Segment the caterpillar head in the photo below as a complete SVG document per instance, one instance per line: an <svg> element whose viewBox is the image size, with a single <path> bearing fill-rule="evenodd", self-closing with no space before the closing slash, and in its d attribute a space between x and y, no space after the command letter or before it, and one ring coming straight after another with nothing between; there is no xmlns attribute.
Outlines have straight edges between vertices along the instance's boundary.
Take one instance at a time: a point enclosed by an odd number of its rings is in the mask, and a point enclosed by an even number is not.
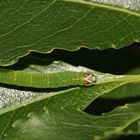
<svg viewBox="0 0 140 140"><path fill-rule="evenodd" d="M84 72L83 75L83 83L85 86L89 86L94 84L95 82L96 84L96 80L97 80L95 75L91 72Z"/></svg>

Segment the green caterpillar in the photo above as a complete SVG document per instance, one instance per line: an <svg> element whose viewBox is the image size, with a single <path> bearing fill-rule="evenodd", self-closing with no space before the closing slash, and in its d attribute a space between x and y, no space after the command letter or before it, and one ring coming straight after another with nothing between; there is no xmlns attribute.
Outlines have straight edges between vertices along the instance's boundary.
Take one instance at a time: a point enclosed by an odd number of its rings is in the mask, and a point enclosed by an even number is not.
<svg viewBox="0 0 140 140"><path fill-rule="evenodd" d="M13 85L26 87L41 88L51 88L66 87L76 85L80 85L89 86L94 84L95 82L96 84L96 76L91 72L72 72L68 71L64 72L50 73L36 73L21 71L6 69L1 69L0 72L0 83L8 84Z"/></svg>

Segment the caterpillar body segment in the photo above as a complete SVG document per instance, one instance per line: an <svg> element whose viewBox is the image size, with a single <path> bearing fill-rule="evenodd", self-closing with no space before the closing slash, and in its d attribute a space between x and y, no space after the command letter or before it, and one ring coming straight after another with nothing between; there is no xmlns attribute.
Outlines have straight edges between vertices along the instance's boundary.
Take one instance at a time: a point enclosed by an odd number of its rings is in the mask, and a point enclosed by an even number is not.
<svg viewBox="0 0 140 140"><path fill-rule="evenodd" d="M74 72L68 71L64 72L50 73L40 73L20 71L7 69L0 69L0 83L8 84L13 85L26 87L41 88L51 88L66 87L70 86L79 85L89 86L94 84L95 82L96 84L96 76L92 75L94 74L90 72Z"/></svg>

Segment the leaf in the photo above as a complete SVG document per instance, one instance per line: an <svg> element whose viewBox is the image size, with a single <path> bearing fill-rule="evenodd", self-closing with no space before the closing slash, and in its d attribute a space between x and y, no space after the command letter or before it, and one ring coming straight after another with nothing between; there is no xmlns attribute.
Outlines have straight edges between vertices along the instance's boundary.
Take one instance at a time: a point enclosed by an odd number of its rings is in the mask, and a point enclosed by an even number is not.
<svg viewBox="0 0 140 140"><path fill-rule="evenodd" d="M56 115L56 112L54 113L48 110L47 110L48 111L40 115L31 114L31 116L29 116L30 117L29 120L26 121L25 122L21 122L21 119L20 122L15 122L15 125L17 125L17 127L16 130L20 128L20 130L22 131L22 127L25 132L23 133L22 136L20 135L21 133L18 134L19 138L41 138L44 139L44 137L49 139L54 139L55 140L63 138L64 139L75 139L75 140L99 139L104 138L111 136L113 134L121 133L121 130L122 130L131 123L140 118L139 107L140 104L127 105L120 107L112 111L112 112L108 113L103 116L91 116L87 114L78 111L77 112L69 112L67 110L63 110L63 108L62 109L63 111L57 112L57 116L55 116ZM39 128L37 128L39 126L41 129L43 124L45 123L46 126L48 126L48 124L50 124L50 121L52 121L53 120L53 122L56 121L54 126L54 123L53 123L53 128L52 129L53 131L56 129L56 133L54 134L54 133L49 135L48 133L46 134L46 131L51 128L49 127L40 132L42 132L44 135L36 135L36 136L34 136L34 132L37 132ZM30 128L31 128L33 123L36 121L36 119L39 120L39 124L35 125L31 132L27 130L30 130ZM54 116L49 119L49 115ZM59 129L56 129L56 128L58 128L57 125L59 126ZM63 130L63 132L66 132L62 134L62 130ZM128 112L130 116L127 115ZM20 122L23 123L20 125ZM27 127L26 130L25 130L25 127ZM61 135L59 136L60 133L61 133ZM58 119L59 121L56 120ZM44 118L46 118L45 120ZM43 122L41 122L43 120ZM71 134L69 132L71 132ZM36 128L37 128L37 131Z"/></svg>
<svg viewBox="0 0 140 140"><path fill-rule="evenodd" d="M140 10L140 8L139 1L135 0L127 0L123 1L117 0L113 1L115 0L109 1L111 0L91 0L89 1L97 2L105 4L115 5L116 6L124 7L130 9L136 10Z"/></svg>
<svg viewBox="0 0 140 140"><path fill-rule="evenodd" d="M135 121L135 122L131 124L123 130L122 134L125 135L136 135L140 134L140 120L139 120Z"/></svg>
<svg viewBox="0 0 140 140"><path fill-rule="evenodd" d="M84 103L79 100L80 95L85 100L85 103L87 102L89 104L88 102L91 102L96 99L98 96L101 96L102 94L107 93L110 91L122 85L132 82L139 82L140 81L140 76L139 75L121 75L120 77L119 75L105 74L105 73L98 72L81 66L78 67L76 67L69 64L60 61L55 61L54 62L50 60L44 60L43 61L37 58L30 58L31 57L27 58L27 60L18 63L14 68L11 67L12 69L17 69L17 65L21 70L18 71L24 71L26 73L32 72L34 73L36 72L41 74L44 75L45 72L46 74L52 73L66 72L66 71L69 71L69 72L86 72L86 71L92 72L97 77L96 85L90 87L74 86L66 87L66 88L58 88L58 89L34 89L34 88L23 88L23 87L8 86L7 84L8 89L3 89L1 91L5 91L3 92L5 96L7 92L10 92L10 89L12 93L14 94L14 87L16 90L15 90L15 95L16 93L18 94L16 96L20 96L20 93L18 93L20 90L24 90L28 92L27 95L30 95L31 94L31 99L33 94L34 95L35 93L30 93L28 91L36 92L37 95L39 95L40 93L37 93L37 92L42 92L43 96L46 91L47 93L56 91L55 96L57 92L59 93L60 92L61 93L69 92L68 93L71 92L70 96L67 101L64 102L69 102L69 100L70 98L73 98L72 105L76 105L79 106L81 105L84 106L83 109L88 105L86 104L86 106L85 105ZM93 87L96 92L94 93L96 95L95 97L91 93L93 93ZM21 92L21 97L25 93L26 94L26 92ZM36 63L39 63L35 65L35 64L31 64L34 63L36 61ZM8 97L6 96L7 100L8 100ZM59 77L63 79L63 77ZM85 90L87 93L85 94ZM79 101L77 101L77 97ZM69 96L69 95L66 95L66 96ZM30 97L30 96L27 96L27 97ZM75 98L72 97L75 96ZM24 79L24 77L22 77ZM12 90L11 88L13 88ZM53 95L52 93L51 95ZM10 98L12 97L10 96ZM11 99L9 99L10 101ZM3 96L3 93L2 96ZM72 95L75 94L75 95ZM4 72L4 70L3 71Z"/></svg>
<svg viewBox="0 0 140 140"><path fill-rule="evenodd" d="M53 106L54 106L55 102L53 102L53 105L48 108L44 108L44 113L42 110L43 105L45 105L45 101L44 100L43 104L38 106L39 107L37 108L41 110L36 110L34 105L30 105L27 110L27 106L17 110L12 113L13 114L8 121L9 121L9 125L6 125L5 131L3 131L4 135L4 139L19 139L23 140L28 139L35 140L39 139L44 140L50 139L48 140L59 140L63 139L68 140L81 140L94 139L98 140L104 137L108 137L114 134L119 134L125 128L130 124L134 122L140 118L139 103L130 105L126 105L118 108L111 112L106 114L103 116L97 116L93 115L93 116L86 114L80 111L72 111L66 110L63 108L58 107L55 111ZM5 117L1 117L4 119L8 117L5 113ZM23 116L25 116L21 118L19 116L19 114ZM34 110L34 112L31 111Z"/></svg>
<svg viewBox="0 0 140 140"><path fill-rule="evenodd" d="M35 0L22 0L22 2L15 0L11 1L1 1L0 10L0 65L5 66L13 64L17 62L18 58L22 57L32 52L49 53L55 49L60 49L73 51L78 49L84 47L91 49L95 49L120 48L135 42L140 42L140 11L138 6L140 2L131 1L127 10L126 3L122 2L120 7L104 3L79 0L41 0L43 1Z"/></svg>
<svg viewBox="0 0 140 140"><path fill-rule="evenodd" d="M1 108L0 113L0 129L1 139L10 140L22 139L20 140L29 139L34 140L38 139L45 140L43 139L55 140L59 139L84 140L97 138L108 137L114 134L120 133L130 124L134 122L140 118L139 103L134 104L130 105L125 105L124 107L120 107L109 113L102 116L90 115L82 111L93 101L104 94L109 92L122 85L131 82L139 82L140 80L139 75L128 75L119 76L108 74L106 74L94 71L100 80L99 84L89 87L71 87L64 89L58 89L58 91L49 91L45 90L41 91L30 89L23 90L23 88L11 87L14 89L9 89L5 87L1 87L1 91L5 91L4 96L7 91L7 95L12 91L13 94L14 90L16 95L22 95L22 93L30 94L30 100L26 99L22 101L17 100L12 103L7 104L4 108ZM32 71L36 71L40 70L40 72L49 71L55 71L67 70L82 71L87 69L83 67L75 67L65 63L61 62L54 62L47 66L45 65L27 65L27 69L26 67L20 69L28 72L28 70ZM35 97L31 95L37 95ZM8 100L8 95L6 99Z"/></svg>
<svg viewBox="0 0 140 140"><path fill-rule="evenodd" d="M122 86L121 86L118 88L112 91L108 94L106 94L103 96L101 96L101 98L120 99L120 100L123 99L130 99L134 98L138 97L136 98L140 97L139 91L140 93L140 88L139 83L130 83ZM140 73L140 68L138 68L140 67L136 68L127 73L127 74L131 75L132 74L139 75Z"/></svg>
<svg viewBox="0 0 140 140"><path fill-rule="evenodd" d="M5 84L9 84L19 86L25 87L42 88L58 88L62 87L79 86L91 86L97 84L103 83L106 81L111 82L112 80L118 82L118 78L122 80L124 80L128 79L129 81L134 79L139 81L139 76L132 75L128 76L116 76L109 74L104 74L94 71L89 70L83 71L78 71L68 70L60 71L60 70L56 72L50 71L45 71L47 70L41 71L43 67L36 67L36 72L34 69L35 66L30 66L28 70L28 68L22 71L23 70L17 70L5 69L1 68L0 71L0 82ZM113 79L116 78L115 80Z"/></svg>

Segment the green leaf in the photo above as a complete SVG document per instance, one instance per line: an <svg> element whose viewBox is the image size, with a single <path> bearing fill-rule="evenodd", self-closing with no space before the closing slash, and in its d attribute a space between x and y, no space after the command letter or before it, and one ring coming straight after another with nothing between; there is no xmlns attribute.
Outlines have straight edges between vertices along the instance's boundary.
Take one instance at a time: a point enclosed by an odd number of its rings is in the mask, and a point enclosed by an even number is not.
<svg viewBox="0 0 140 140"><path fill-rule="evenodd" d="M128 99L138 97L140 97L140 93L138 92L140 92L140 88L139 83L131 83L121 86L118 88L112 91L108 94L106 94L103 96L101 96L101 98L116 99L121 99L119 100L124 99ZM138 68L140 67L136 68L127 73L127 74L131 75L132 74L139 75L140 73L140 68Z"/></svg>
<svg viewBox="0 0 140 140"><path fill-rule="evenodd" d="M102 73L94 71L98 78L99 78L100 82L93 86L89 87L79 87L77 86L64 89L57 89L57 91L51 91L45 90L41 91L30 89L26 89L14 87L4 86L0 88L1 90L0 94L3 94L2 90L5 92L4 95L8 95L3 102L6 100L9 100L9 104L3 105L0 111L0 129L1 139L9 140L14 140L19 139L24 140L28 139L35 140L41 139L42 140L59 140L63 139L67 140L75 140L100 139L103 137L109 137L113 134L117 134L122 132L127 126L140 119L139 103L134 104L130 105L126 105L118 108L113 111L102 116L90 115L82 111L93 101L104 94L109 92L120 86L130 82L140 82L139 75L124 75L120 76ZM29 71L37 71L44 72L49 70L50 72L55 71L68 70L79 71L90 70L83 67L75 67L62 62L54 62L47 66L44 64L43 66L39 65L26 65L29 67L20 69L28 72ZM11 104L10 99L10 94L15 92L15 95L21 95L22 101L18 100L14 100ZM22 93L26 93L25 95L31 95L29 100L28 98L23 99L24 95ZM3 97L3 95L0 96Z"/></svg>
<svg viewBox="0 0 140 140"><path fill-rule="evenodd" d="M1 122L2 120L1 126L4 125L4 129L2 132L3 136L4 134L4 139L19 139L23 140L28 139L35 140L39 139L44 140L50 139L48 140L59 140L63 139L68 140L76 140L99 139L111 136L111 135L118 134L129 125L139 119L140 119L140 112L139 108L140 104L139 103L130 105L126 105L118 108L109 113L106 114L102 116L96 116L94 115L92 116L80 111L73 111L67 110L61 106L61 109L58 105L55 109L54 111L55 102L59 100L51 100L52 104L47 107L43 107L47 104L47 100L43 101L40 105L39 103L32 105L26 106L11 112L12 114L9 118L8 113L1 116ZM9 123L2 121L3 120L7 120ZM36 107L37 105L37 109L35 109Z"/></svg>
<svg viewBox="0 0 140 140"><path fill-rule="evenodd" d="M21 1L15 0L11 1L1 1L0 10L0 65L10 65L16 62L19 58L24 56L28 54L33 51L43 53L49 53L55 49L61 49L74 51L82 47L93 49L119 48L123 47L132 43L140 41L140 17L139 8L140 2L131 1L127 9L126 7L126 3L121 2L121 7L114 5L106 4L106 2L101 3L97 1L95 2L80 0L41 0L43 1L35 0L23 0Z"/></svg>
<svg viewBox="0 0 140 140"><path fill-rule="evenodd" d="M125 135L131 135L129 134L133 135L137 135L140 134L140 120L139 120L135 121L135 122L131 124L123 130L122 134Z"/></svg>

